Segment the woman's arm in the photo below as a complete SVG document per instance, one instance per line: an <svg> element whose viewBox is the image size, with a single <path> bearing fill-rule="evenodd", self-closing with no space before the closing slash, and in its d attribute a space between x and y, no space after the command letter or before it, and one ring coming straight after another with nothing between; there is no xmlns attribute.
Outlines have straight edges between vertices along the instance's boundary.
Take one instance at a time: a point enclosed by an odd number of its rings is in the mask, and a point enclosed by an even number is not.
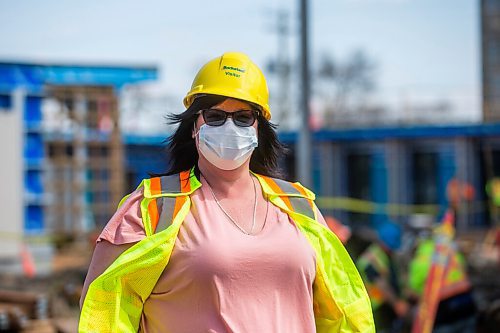
<svg viewBox="0 0 500 333"><path fill-rule="evenodd" d="M118 245L112 244L105 240L103 240L97 243L89 267L88 272L85 279L79 304L81 309L87 292L90 284L110 266L119 256L129 248L136 243L131 243Z"/></svg>
<svg viewBox="0 0 500 333"><path fill-rule="evenodd" d="M80 309L82 308L84 300L90 284L110 266L122 253L145 237L145 233L142 223L142 217L140 207L140 203L143 198L143 188L138 188L123 200L117 210L108 223L98 238L85 280L82 290L82 294L80 300Z"/></svg>

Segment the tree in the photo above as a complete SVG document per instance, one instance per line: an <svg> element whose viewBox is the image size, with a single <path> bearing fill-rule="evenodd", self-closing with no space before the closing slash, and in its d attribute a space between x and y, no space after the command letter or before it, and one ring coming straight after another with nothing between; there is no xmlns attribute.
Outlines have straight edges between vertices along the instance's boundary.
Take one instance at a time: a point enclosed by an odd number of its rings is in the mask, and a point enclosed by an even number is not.
<svg viewBox="0 0 500 333"><path fill-rule="evenodd" d="M315 90L324 105L324 126L328 127L337 124L359 120L359 113L376 115L383 111L380 107L369 105L368 101L370 93L374 91L376 86L375 81L376 64L363 51L359 50L353 53L346 61L337 61L329 54L324 54L321 58L316 71Z"/></svg>

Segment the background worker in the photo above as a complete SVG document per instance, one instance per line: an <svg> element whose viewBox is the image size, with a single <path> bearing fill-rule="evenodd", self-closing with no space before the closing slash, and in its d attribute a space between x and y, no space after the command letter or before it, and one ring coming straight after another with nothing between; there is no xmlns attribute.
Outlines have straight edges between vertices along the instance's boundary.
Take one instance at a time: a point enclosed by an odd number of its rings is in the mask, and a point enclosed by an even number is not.
<svg viewBox="0 0 500 333"><path fill-rule="evenodd" d="M358 228L353 230L348 226L343 224L332 216L325 216L325 220L328 226L344 245L349 254L354 262L358 259L359 255L365 251L368 246L373 242L376 237L370 229L366 228Z"/></svg>
<svg viewBox="0 0 500 333"><path fill-rule="evenodd" d="M314 202L314 194L299 184L279 179L278 156L284 151L271 124L266 80L258 67L243 53L230 52L211 60L201 68L184 100L186 111L170 118L178 125L168 144L172 167L164 176L147 179L126 199L99 238L85 283L80 326L82 332L92 331L198 332L374 332L373 320L368 297L359 274L341 243L328 229Z"/></svg>
<svg viewBox="0 0 500 333"><path fill-rule="evenodd" d="M402 319L408 314L409 306L402 296L400 274L394 259L394 252L401 246L401 228L396 224L390 221L386 221L377 227L377 240L372 244L361 254L356 263L362 277L370 297L377 332L399 332L402 326Z"/></svg>
<svg viewBox="0 0 500 333"><path fill-rule="evenodd" d="M456 247L456 243L452 243L450 248L446 249L449 254L448 264L444 268L444 275L443 280L439 282L439 301L437 310L434 320L433 332L438 333L448 333L459 332L463 333L476 332L475 322L476 312L477 312L472 293L472 288L466 272L466 263L464 258L459 252ZM436 250L436 242L433 236L419 240L417 243L414 256L409 265L408 280L408 287L411 293L411 297L417 300L423 296L426 283L433 282L426 279L431 278L429 274Z"/></svg>

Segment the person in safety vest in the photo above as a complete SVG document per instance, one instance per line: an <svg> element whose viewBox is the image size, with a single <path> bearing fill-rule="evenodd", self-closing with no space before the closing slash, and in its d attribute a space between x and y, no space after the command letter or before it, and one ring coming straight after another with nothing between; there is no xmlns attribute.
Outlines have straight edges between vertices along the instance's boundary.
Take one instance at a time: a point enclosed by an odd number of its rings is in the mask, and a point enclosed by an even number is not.
<svg viewBox="0 0 500 333"><path fill-rule="evenodd" d="M282 180L278 167L278 158L285 149L278 140L271 119L266 81L261 71L244 53L230 52L211 60L201 68L184 100L185 112L169 117L178 127L168 141L170 168L165 174L143 180L137 189L125 198L99 237L84 285L79 326L79 332L243 332L375 332L369 299L357 269L339 240L328 228L314 202L315 194L299 184Z"/></svg>
<svg viewBox="0 0 500 333"><path fill-rule="evenodd" d="M351 228L343 224L332 216L325 216L326 223L330 229L339 239L343 244L354 262L355 262L361 253L370 245L374 238L372 235L372 231L365 228L360 228L351 230Z"/></svg>
<svg viewBox="0 0 500 333"><path fill-rule="evenodd" d="M450 247L440 250L446 250L447 254L447 259L444 265L443 281L432 281L436 283L439 282L439 290L437 310L435 313L433 332L456 332L467 333L476 331L475 323L476 307L472 292L471 285L466 272L466 264L464 258L456 248L456 243L453 242ZM409 265L408 276L408 288L411 293L411 298L418 299L423 297L427 279L432 278L429 274L436 254L436 238L429 237L419 240L415 248L415 253Z"/></svg>
<svg viewBox="0 0 500 333"><path fill-rule="evenodd" d="M402 293L398 270L394 260L394 253L401 245L401 227L391 221L385 221L376 228L378 237L377 241L370 245L359 257L356 262L361 275L365 283L371 301L375 323L378 332L398 332L403 324L403 318L408 314L409 306L402 296Z"/></svg>

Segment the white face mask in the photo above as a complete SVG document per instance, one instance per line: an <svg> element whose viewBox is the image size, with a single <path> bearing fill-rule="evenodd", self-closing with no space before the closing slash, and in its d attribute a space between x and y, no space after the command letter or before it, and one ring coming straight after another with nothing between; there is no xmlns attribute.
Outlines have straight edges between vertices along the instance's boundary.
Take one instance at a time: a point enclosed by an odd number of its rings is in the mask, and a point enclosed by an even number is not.
<svg viewBox="0 0 500 333"><path fill-rule="evenodd" d="M201 154L211 163L220 169L227 170L233 170L239 167L249 159L254 149L258 144L257 134L254 126L244 127L236 126L231 119L227 119L223 125L219 126L211 126L204 124L201 126L197 134L198 138L198 144Z"/></svg>

